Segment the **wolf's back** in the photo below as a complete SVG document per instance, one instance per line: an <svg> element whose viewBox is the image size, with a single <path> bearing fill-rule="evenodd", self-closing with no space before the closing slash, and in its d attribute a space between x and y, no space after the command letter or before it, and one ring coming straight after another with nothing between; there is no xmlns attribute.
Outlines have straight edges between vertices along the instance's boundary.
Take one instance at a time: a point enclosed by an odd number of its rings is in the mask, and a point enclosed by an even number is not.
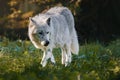
<svg viewBox="0 0 120 80"><path fill-rule="evenodd" d="M71 34L72 34L74 27L74 20L73 16L71 12L68 8L64 7L53 7L55 8L51 8L51 9L47 11L47 13L52 14L59 14L64 16L69 27L68 27Z"/></svg>
<svg viewBox="0 0 120 80"><path fill-rule="evenodd" d="M69 30L71 38L71 49L72 53L77 54L78 54L79 50L79 45L76 32L74 25L75 27L74 20L73 16L71 12L68 8L64 7L55 7L53 8L52 8L46 12L49 14L59 14L64 16L68 25Z"/></svg>
<svg viewBox="0 0 120 80"><path fill-rule="evenodd" d="M78 54L79 50L79 45L76 32L74 25L75 27L74 20L74 19L72 14L70 10L69 9L64 7L62 11L61 12L61 16L62 14L65 18L68 24L69 32L70 30L71 42L71 49L72 53L77 54Z"/></svg>

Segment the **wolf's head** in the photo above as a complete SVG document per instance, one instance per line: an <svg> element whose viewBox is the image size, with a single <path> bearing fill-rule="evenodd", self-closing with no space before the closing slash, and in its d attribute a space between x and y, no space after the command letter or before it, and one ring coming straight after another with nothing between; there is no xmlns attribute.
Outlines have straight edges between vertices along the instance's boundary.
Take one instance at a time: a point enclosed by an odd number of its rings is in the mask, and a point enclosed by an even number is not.
<svg viewBox="0 0 120 80"><path fill-rule="evenodd" d="M38 20L38 18L36 21L36 18L30 18L29 29L28 28L29 37L30 39L37 48L39 48L39 46L47 47L50 43L51 28L51 18L43 19L42 18Z"/></svg>

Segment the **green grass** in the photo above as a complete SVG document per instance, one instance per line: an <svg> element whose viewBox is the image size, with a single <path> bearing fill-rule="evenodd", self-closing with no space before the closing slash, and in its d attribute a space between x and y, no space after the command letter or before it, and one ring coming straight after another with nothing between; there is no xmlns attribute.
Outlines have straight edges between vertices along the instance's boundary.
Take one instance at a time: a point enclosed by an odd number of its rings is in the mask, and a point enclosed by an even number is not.
<svg viewBox="0 0 120 80"><path fill-rule="evenodd" d="M14 41L10 41L6 39L1 42L0 43L0 80L78 80L80 75L80 80L119 80L120 72L120 41L119 39L110 43L108 46L101 45L100 43L93 43L85 44L80 46L80 50L79 55L73 55L73 60L69 67L64 67L61 63L61 58L60 49L54 49L53 53L55 57L56 61L56 65L52 65L48 60L48 63L46 67L41 67L40 63L42 56L43 55L41 50L36 49L29 41L20 41L22 40Z"/></svg>

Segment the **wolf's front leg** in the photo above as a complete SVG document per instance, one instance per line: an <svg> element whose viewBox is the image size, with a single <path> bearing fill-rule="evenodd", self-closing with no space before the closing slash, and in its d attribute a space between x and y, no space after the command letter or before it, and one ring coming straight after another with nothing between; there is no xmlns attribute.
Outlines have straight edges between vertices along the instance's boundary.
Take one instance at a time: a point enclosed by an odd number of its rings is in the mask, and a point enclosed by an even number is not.
<svg viewBox="0 0 120 80"><path fill-rule="evenodd" d="M54 65L55 64L55 60L53 54L51 52L51 55L50 59L51 57L51 61Z"/></svg>
<svg viewBox="0 0 120 80"><path fill-rule="evenodd" d="M43 57L41 63L42 66L45 67L47 63L47 61L50 57L48 51L44 51Z"/></svg>
<svg viewBox="0 0 120 80"><path fill-rule="evenodd" d="M54 64L55 64L55 60L51 50L46 50L48 51L44 51L43 57L41 63L43 67L45 67L47 63L47 61L50 57L51 62Z"/></svg>

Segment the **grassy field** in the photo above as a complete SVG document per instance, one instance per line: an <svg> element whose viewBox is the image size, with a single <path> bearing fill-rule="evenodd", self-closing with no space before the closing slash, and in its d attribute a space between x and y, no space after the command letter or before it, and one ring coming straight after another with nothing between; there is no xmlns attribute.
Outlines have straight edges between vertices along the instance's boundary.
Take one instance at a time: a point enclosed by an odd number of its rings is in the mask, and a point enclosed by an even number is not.
<svg viewBox="0 0 120 80"><path fill-rule="evenodd" d="M79 55L73 55L73 60L69 67L64 67L61 63L61 53L60 49L55 49L53 52L54 55L56 60L56 65L52 65L49 61L46 67L41 67L40 63L42 56L43 55L41 50L36 49L29 41L20 41L22 40L14 41L10 41L6 39L4 39L4 40L0 42L0 80L120 80L120 40L113 41L106 46L102 45L99 43L98 42L94 43L87 43L83 45L80 46L80 50Z"/></svg>

